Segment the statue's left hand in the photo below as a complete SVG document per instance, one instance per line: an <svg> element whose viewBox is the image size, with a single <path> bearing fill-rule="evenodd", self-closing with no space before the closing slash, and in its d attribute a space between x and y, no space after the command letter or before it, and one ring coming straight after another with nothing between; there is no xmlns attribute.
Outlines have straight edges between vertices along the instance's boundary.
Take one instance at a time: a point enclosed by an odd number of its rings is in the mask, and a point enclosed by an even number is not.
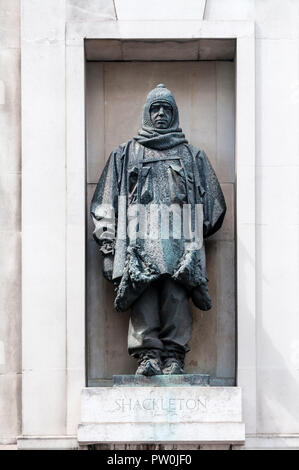
<svg viewBox="0 0 299 470"><path fill-rule="evenodd" d="M192 290L191 297L193 302L195 306L201 310L206 311L211 309L211 300L210 296L208 292L208 287L207 283L203 283Z"/></svg>

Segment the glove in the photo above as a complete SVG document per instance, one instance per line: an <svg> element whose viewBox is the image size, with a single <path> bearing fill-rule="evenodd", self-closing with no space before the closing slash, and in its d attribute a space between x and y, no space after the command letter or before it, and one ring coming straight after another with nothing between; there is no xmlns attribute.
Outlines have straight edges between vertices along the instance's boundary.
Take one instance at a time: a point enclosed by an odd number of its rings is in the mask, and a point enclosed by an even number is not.
<svg viewBox="0 0 299 470"><path fill-rule="evenodd" d="M112 281L113 269L114 259L113 255L109 254L105 256L104 255L103 266L103 274L105 278L109 281Z"/></svg>
<svg viewBox="0 0 299 470"><path fill-rule="evenodd" d="M208 292L208 287L207 283L203 283L198 286L192 290L191 294L191 298L195 306L201 310L205 311L210 310L212 306L211 303L211 299Z"/></svg>

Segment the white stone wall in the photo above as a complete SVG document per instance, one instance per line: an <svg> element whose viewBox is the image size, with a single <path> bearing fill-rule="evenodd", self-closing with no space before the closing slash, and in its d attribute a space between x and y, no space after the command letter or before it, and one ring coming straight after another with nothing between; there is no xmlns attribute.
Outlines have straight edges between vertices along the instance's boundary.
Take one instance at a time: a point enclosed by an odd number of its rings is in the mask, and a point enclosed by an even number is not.
<svg viewBox="0 0 299 470"><path fill-rule="evenodd" d="M299 387L299 298L298 294L299 276L299 132L299 37L298 33L299 19L299 2L292 0L281 1L277 0L208 0L205 20L254 20L256 25L256 224L257 302L256 306L257 330L256 346L257 360L256 393L257 415L246 428L250 433L283 434L299 433L299 404L297 399Z"/></svg>
<svg viewBox="0 0 299 470"><path fill-rule="evenodd" d="M16 436L20 434L21 414L21 290L21 150L20 103L20 17L19 0L0 0L0 7L0 261L0 426L0 443L12 443L16 441Z"/></svg>
<svg viewBox="0 0 299 470"><path fill-rule="evenodd" d="M70 210L66 204L66 147L65 110L66 106L65 83L65 31L67 22L83 23L98 21L152 19L154 9L140 7L145 0L128 0L128 8L124 9L125 0L22 0L22 85L23 191L33 187L35 197L25 199L22 224L27 235L23 240L23 397L35 390L23 411L23 433L43 435L70 435L75 433L75 420L66 399L68 395L69 365L66 339L70 323L66 310L66 221ZM257 252L256 277L256 369L248 372L256 375L256 387L251 391L256 397L257 414L246 418L246 429L249 434L299 434L298 370L299 360L298 325L299 299L298 295L299 267L298 259L299 233L299 151L299 47L298 42L299 2L295 0L210 0L204 2L186 2L171 0L172 19L190 20L190 3L195 5L191 11L192 19L221 21L250 20L256 23L256 245ZM0 0L0 163L1 167L0 240L1 259L0 306L0 438L2 442L13 440L20 431L20 247L20 172L19 59L19 2L15 0ZM42 99L35 100L37 88ZM76 375L76 364L71 372Z"/></svg>

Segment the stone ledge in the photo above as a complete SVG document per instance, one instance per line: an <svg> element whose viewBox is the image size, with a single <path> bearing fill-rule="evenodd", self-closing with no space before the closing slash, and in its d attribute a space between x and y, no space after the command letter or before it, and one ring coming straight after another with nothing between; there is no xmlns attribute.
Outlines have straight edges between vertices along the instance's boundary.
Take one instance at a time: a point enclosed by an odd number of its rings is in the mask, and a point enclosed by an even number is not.
<svg viewBox="0 0 299 470"><path fill-rule="evenodd" d="M76 436L21 436L17 438L17 446L18 450L74 450L78 449L78 442Z"/></svg>
<svg viewBox="0 0 299 470"><path fill-rule="evenodd" d="M167 386L208 386L210 383L210 376L206 374L183 374L179 375L159 375L148 377L141 375L113 375L113 386L152 386L156 387Z"/></svg>
<svg viewBox="0 0 299 470"><path fill-rule="evenodd" d="M227 444L240 445L244 444L245 438L245 425L242 423L120 423L108 423L101 424L92 423L88 424L80 424L78 430L78 441L80 445L86 445L100 443L110 443L119 444L123 443L134 444L158 443L175 444Z"/></svg>

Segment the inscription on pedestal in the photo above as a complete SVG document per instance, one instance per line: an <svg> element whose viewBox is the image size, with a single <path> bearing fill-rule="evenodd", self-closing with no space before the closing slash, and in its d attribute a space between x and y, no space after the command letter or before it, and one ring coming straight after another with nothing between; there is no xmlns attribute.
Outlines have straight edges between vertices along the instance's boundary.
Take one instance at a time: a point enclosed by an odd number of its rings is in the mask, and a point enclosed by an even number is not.
<svg viewBox="0 0 299 470"><path fill-rule="evenodd" d="M82 404L81 421L78 432L78 439L80 443L143 443L148 442L167 443L242 443L245 438L245 433L241 410L241 390L236 387L206 387L190 386L119 386L96 388L85 388L82 393Z"/></svg>
<svg viewBox="0 0 299 470"><path fill-rule="evenodd" d="M215 422L224 421L241 421L241 403L238 389L227 387L173 387L123 387L88 388L83 390L82 411L82 422L89 422L160 422L164 421L177 422L211 421Z"/></svg>

